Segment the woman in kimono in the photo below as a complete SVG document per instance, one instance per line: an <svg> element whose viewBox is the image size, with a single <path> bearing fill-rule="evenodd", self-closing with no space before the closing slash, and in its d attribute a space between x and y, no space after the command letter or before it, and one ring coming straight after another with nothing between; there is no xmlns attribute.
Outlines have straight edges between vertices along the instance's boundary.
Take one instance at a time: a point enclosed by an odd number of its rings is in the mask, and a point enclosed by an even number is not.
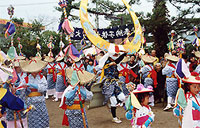
<svg viewBox="0 0 200 128"><path fill-rule="evenodd" d="M28 61L22 62L20 62L20 65L23 71L29 73L31 73L26 77L25 77L21 84L27 86L26 93L27 97L28 95L27 101L27 105L32 105L36 108L35 109L30 111L28 115L28 127L31 128L48 128L49 126L49 118L47 108L46 106L44 94L47 89L47 83L46 79L40 72L47 64L46 62L39 60L35 60L33 59Z"/></svg>
<svg viewBox="0 0 200 128"><path fill-rule="evenodd" d="M167 106L162 110L166 111L172 108L172 104L174 104L175 99L178 88L178 81L174 73L175 73L176 67L176 63L179 59L179 58L173 55L169 55L169 53L166 57L166 58L169 62L162 70L162 74L165 75L166 75L166 82L167 98Z"/></svg>

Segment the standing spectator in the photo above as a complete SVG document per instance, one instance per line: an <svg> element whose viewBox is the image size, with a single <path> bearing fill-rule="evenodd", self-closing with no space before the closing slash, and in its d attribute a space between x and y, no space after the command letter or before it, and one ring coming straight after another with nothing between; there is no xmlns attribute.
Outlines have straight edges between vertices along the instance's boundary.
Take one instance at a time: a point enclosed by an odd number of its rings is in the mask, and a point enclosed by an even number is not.
<svg viewBox="0 0 200 128"><path fill-rule="evenodd" d="M140 76L138 72L140 69L138 61L135 55L131 55L129 63L128 63L131 68L132 66L132 69L131 69L137 76L137 78L135 78L132 76L130 76L130 81L133 81L137 83L138 85L140 81L138 80L140 79L139 76Z"/></svg>
<svg viewBox="0 0 200 128"><path fill-rule="evenodd" d="M94 64L92 58L91 60L90 58L89 63L87 66L87 71L91 73L94 73Z"/></svg>
<svg viewBox="0 0 200 128"><path fill-rule="evenodd" d="M192 72L196 69L197 65L197 62L194 54L191 54L190 59L189 58L190 63L189 68L190 72Z"/></svg>
<svg viewBox="0 0 200 128"><path fill-rule="evenodd" d="M159 58L157 57L156 56L156 50L152 50L151 52L151 56L157 59L156 60L153 64L155 67L155 64L159 62Z"/></svg>
<svg viewBox="0 0 200 128"><path fill-rule="evenodd" d="M164 92L165 78L167 76L163 75L162 74L162 65L160 63L156 63L155 68L155 69L157 73L157 83L158 83L156 88L154 88L155 102L156 103L160 103L161 102L161 98L162 98L164 93L166 92Z"/></svg>

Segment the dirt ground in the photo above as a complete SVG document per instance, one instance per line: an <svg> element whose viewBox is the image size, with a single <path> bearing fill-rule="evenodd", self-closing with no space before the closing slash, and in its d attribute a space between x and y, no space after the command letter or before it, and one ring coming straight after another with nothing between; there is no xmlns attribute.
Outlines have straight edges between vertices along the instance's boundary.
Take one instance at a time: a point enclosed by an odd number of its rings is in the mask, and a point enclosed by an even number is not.
<svg viewBox="0 0 200 128"><path fill-rule="evenodd" d="M125 110L122 108L117 108L117 116L121 118L122 122L121 124L116 124L111 122L112 118L111 114L108 109L108 108L104 106L105 107L93 108L95 109L86 110L88 122L90 128L131 128L130 121L126 120L124 114L125 114ZM163 104L156 104L155 107L152 108L154 113L155 113L155 120L152 125L152 128L178 128L178 125L176 117L174 117L172 111L166 112L163 111ZM50 128L67 128L61 125L64 112L62 109L58 108L59 104L59 102L53 102L52 99L47 99L46 102L50 118Z"/></svg>

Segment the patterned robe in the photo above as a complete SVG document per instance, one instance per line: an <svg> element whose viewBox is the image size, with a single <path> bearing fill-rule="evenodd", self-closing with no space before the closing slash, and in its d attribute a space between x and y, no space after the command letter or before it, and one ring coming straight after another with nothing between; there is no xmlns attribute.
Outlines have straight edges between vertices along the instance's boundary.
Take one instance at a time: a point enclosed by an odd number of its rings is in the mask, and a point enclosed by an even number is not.
<svg viewBox="0 0 200 128"><path fill-rule="evenodd" d="M56 70L56 64L54 63L48 63L47 67L46 65L47 75L47 86L48 84L47 89L47 94L50 95L54 95L55 91L56 81L56 73L55 68ZM54 80L55 78L55 82Z"/></svg>
<svg viewBox="0 0 200 128"><path fill-rule="evenodd" d="M129 92L127 88L126 87L126 81L125 83L126 79L126 76L123 76L123 74L122 69L123 71L125 67L126 68L130 70L131 70L130 65L129 67L128 63L120 63L122 64L118 64L117 67L118 71L120 72L119 79L119 80L122 84L121 87L122 85L122 90L123 92L126 96L129 95Z"/></svg>
<svg viewBox="0 0 200 128"><path fill-rule="evenodd" d="M78 91L73 91L74 89L70 86L68 86L64 93L65 99L65 101L64 101L67 106L70 107L65 110L65 114L66 114L68 118L69 126L71 128L84 128L83 120L81 111L80 109L76 109L74 108L73 110L73 106L75 105L79 107L80 106L79 101L79 97L77 93L76 92ZM84 92L82 93L81 94L81 98L82 102L84 102L92 99L93 95L93 93L87 90L85 87L81 86L80 88L81 92ZM85 108L83 108L84 110L85 121L86 123L87 128L88 128L88 124L86 115ZM63 104L65 103L61 103L61 105ZM79 103L74 103L77 102Z"/></svg>
<svg viewBox="0 0 200 128"><path fill-rule="evenodd" d="M153 79L148 75L150 75L150 71L152 71L153 65L152 64L148 65L145 65L144 68L143 66L139 72L140 72L144 75L142 76L144 80L144 87L147 88L147 86L152 86L153 88ZM150 69L150 65L152 67Z"/></svg>
<svg viewBox="0 0 200 128"><path fill-rule="evenodd" d="M144 125L148 118L151 118L152 121L154 121L154 116L155 116L151 110L152 109L148 106L142 106L139 110L137 109L134 114L135 115L133 119L131 120L131 124L133 128L140 128ZM150 128L150 124L149 124L147 128Z"/></svg>
<svg viewBox="0 0 200 128"><path fill-rule="evenodd" d="M165 66L166 67L162 69L162 74L167 76L166 81L166 86L168 98L169 97L175 98L178 88L178 81L176 77L174 75L175 69L176 71L175 66L175 64L171 64L174 66L170 66L169 64Z"/></svg>
<svg viewBox="0 0 200 128"><path fill-rule="evenodd" d="M24 103L20 98L16 97L8 90L0 87L0 108L2 115L5 107L11 110L17 110L15 111L23 110L24 108ZM4 121L3 122L0 116L0 127L2 128L6 127L6 125Z"/></svg>
<svg viewBox="0 0 200 128"><path fill-rule="evenodd" d="M7 126L10 127L14 127L14 111L10 109L6 109L6 114ZM19 114L17 113L16 116L17 123L17 127L21 128L22 127L20 123L19 116L19 115L20 114L23 124L24 128L25 128L29 127L27 125L27 117L26 119L27 115L25 114L22 113L24 112L19 112ZM26 97L25 93L25 89L21 89L23 90L18 90L15 94L15 96L19 97L24 103L26 100L25 95ZM15 84L15 87L18 87L19 86L21 81L23 80L21 79L24 79L27 75L28 74L22 72L17 74L18 79ZM9 88L9 87L10 86L6 87Z"/></svg>
<svg viewBox="0 0 200 128"><path fill-rule="evenodd" d="M31 128L45 128L49 127L49 118L47 109L45 101L45 97L42 95L43 96L39 96L29 97L27 99L27 105L34 105L35 107L36 108L30 111L29 110L28 117L28 127ZM47 82L45 77L38 74L35 78L30 74L28 77L23 80L23 84L27 84L27 81L29 84L33 84L38 85L38 92L39 92L43 94L47 89ZM28 88L26 91L27 95L31 92Z"/></svg>
<svg viewBox="0 0 200 128"><path fill-rule="evenodd" d="M105 97L104 103L103 103L104 105L107 104L108 101L110 97L116 95L116 96L120 94L122 91L119 86L118 83L118 79L119 73L117 69L117 66L115 65L113 65L104 70L105 74L104 74L106 79L103 85L102 92L102 93ZM111 63L110 59L109 61L108 59L105 64L105 65Z"/></svg>
<svg viewBox="0 0 200 128"><path fill-rule="evenodd" d="M63 93L66 88L67 85L64 84L67 84L65 73L65 68L66 70L67 66L64 62L59 62L61 63L57 63L56 67L57 71L57 75L56 86L56 96L57 98L61 98ZM62 69L64 71L62 74Z"/></svg>

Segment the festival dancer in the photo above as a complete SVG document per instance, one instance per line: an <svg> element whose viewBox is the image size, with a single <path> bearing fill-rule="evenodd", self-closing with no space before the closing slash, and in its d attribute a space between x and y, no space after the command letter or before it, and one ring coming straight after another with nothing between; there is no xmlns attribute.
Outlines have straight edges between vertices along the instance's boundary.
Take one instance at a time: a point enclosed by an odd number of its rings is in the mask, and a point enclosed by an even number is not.
<svg viewBox="0 0 200 128"><path fill-rule="evenodd" d="M156 58L153 57L148 55L145 55L141 56L141 58L144 62L145 64L146 65L142 67L139 71L139 73L143 74L142 75L142 77L144 81L144 87L146 88L147 86L151 86L155 88L157 87L157 74L155 70L154 69L153 64L155 60L156 62ZM150 96L150 102L151 104L149 105L154 106L154 97L152 93Z"/></svg>
<svg viewBox="0 0 200 128"><path fill-rule="evenodd" d="M129 95L129 92L126 86L126 84L130 82L130 76L134 76L132 77L137 78L137 76L131 69L131 68L128 63L129 62L129 58L126 56L121 62L121 63L117 65L117 68L119 72L119 80L122 84L121 87L122 85L122 90L126 97L127 96Z"/></svg>
<svg viewBox="0 0 200 128"><path fill-rule="evenodd" d="M25 107L26 109L26 106L23 101L19 98L13 95L9 90L2 88L2 84L0 87L0 128L7 128L5 120L2 119L3 115L5 111L5 108L8 108L9 110L20 111L24 109ZM17 124L17 128L21 128L21 125L18 125L18 122ZM15 128L13 127L7 127L10 128Z"/></svg>
<svg viewBox="0 0 200 128"><path fill-rule="evenodd" d="M47 88L46 97L44 98L48 99L49 97L49 95L51 95L55 96L55 92L56 92L55 88L56 84L56 63L54 62L54 58L50 56L46 56L44 60L44 61L48 62L48 64L45 69L47 70L47 86L48 84Z"/></svg>
<svg viewBox="0 0 200 128"><path fill-rule="evenodd" d="M153 92L152 87L153 86L148 86L146 89L142 84L138 84L140 85L137 85L137 90L136 88L133 92L133 96L135 94L138 100L141 105L138 109L131 105L130 108L131 109L126 112L126 118L131 121L132 128L150 128L150 126L154 120L155 115L154 114L151 110L150 106L148 105L149 103L150 92ZM132 102L136 102L135 99L130 99L135 101Z"/></svg>
<svg viewBox="0 0 200 128"><path fill-rule="evenodd" d="M68 86L63 94L61 102L60 107L61 108L65 110L65 112L62 125L65 125L70 127L71 128L88 128L88 124L84 107L85 105L84 106L85 101L90 100L92 99L93 93L87 90L83 85L91 81L95 78L95 75L86 71L81 69L77 69L75 66L74 69L66 69L66 75L70 82L70 85Z"/></svg>
<svg viewBox="0 0 200 128"><path fill-rule="evenodd" d="M175 68L176 64L176 63L179 59L179 58L173 55L169 55L169 53L166 57L166 58L169 62L162 70L162 74L165 75L166 75L166 82L167 98L167 106L162 110L166 111L172 108L172 104L174 104L175 98L178 88L178 81L174 73L175 73L176 67Z"/></svg>
<svg viewBox="0 0 200 128"><path fill-rule="evenodd" d="M17 112L10 109L6 109L6 117L7 127L10 128L14 128L15 126L15 121L17 125L17 128L23 128L21 127L28 128L27 118L26 114L25 114L22 112ZM24 60L16 60L14 63L14 67L16 72L17 78L16 82L13 85L12 88L9 86L9 84L4 84L8 86L6 87L5 85L4 87L9 89L10 87L11 91L13 87L14 88L17 88L21 83L24 78L25 78L27 74L23 72L22 71L19 64L19 61L23 61ZM25 89L20 89L22 90L18 90L15 92L15 96L19 97L24 103L26 100L25 95L26 97L25 93ZM20 57L21 59L25 59L25 57ZM19 59L19 57L17 58ZM21 123L22 121L22 125Z"/></svg>
<svg viewBox="0 0 200 128"><path fill-rule="evenodd" d="M117 69L117 64L119 64L123 59L126 55L126 53L123 53L123 54L119 56L117 53L113 55L110 55L110 53L108 53L103 56L105 57L102 57L99 64L102 65L104 65L102 69L102 72L100 82L102 82L103 77L105 74L105 80L103 83L102 93L105 97L105 99L103 105L106 105L109 99L111 103L111 111L113 119L112 121L116 123L121 123L122 121L116 116L116 112L117 104L120 104L125 101L125 96L118 84L118 79L119 73ZM104 63L104 64L101 63L105 62Z"/></svg>
<svg viewBox="0 0 200 128"><path fill-rule="evenodd" d="M56 66L57 72L56 87L56 93L54 101L56 101L56 102L63 97L62 96L62 95L67 86L67 83L65 74L65 70L67 67L67 65L64 61L63 63L64 56L58 56L56 59L57 64Z"/></svg>
<svg viewBox="0 0 200 128"><path fill-rule="evenodd" d="M40 72L42 69L46 67L47 64L48 63L40 60L35 60L32 58L33 59L28 61L22 62L20 62L20 64L22 71L29 73L30 73L28 76L23 79L21 86L27 86L26 90L27 98L27 105L32 105L36 108L34 110L30 110L29 114L28 115L28 127L31 128L48 128L49 126L49 118L47 109L45 101L44 93L47 89L47 83L46 79Z"/></svg>
<svg viewBox="0 0 200 128"><path fill-rule="evenodd" d="M177 106L175 107L173 111L175 116L180 118L182 123L181 126L184 128L199 128L200 126L200 93L199 95L200 89L199 91L200 79L199 74L195 72L192 72L190 77L188 78L183 78L182 81L184 84L184 90L185 94L183 94L182 100L178 102ZM183 119L182 117L183 115ZM180 96L180 93L179 94Z"/></svg>

